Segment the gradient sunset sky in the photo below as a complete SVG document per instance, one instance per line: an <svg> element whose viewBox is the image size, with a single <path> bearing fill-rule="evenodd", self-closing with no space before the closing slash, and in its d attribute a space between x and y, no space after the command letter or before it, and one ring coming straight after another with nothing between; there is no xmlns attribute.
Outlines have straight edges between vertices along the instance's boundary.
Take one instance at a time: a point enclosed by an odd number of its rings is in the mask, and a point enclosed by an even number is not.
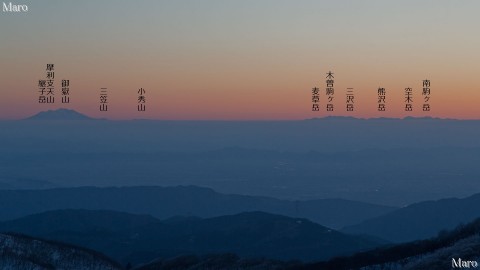
<svg viewBox="0 0 480 270"><path fill-rule="evenodd" d="M27 4L30 11L20 14L0 13L1 86L0 119L20 119L44 110L62 108L74 109L93 117L116 119L130 119L139 118L183 120L234 120L299 119L332 115L348 115L365 118L380 117L429 116L447 118L480 119L480 15L480 0L448 1L444 0L426 1L347 0L313 1L254 0L102 1L47 1L13 1L14 4ZM45 68L48 63L55 64L56 86L56 104L38 104L38 80L45 78ZM333 114L325 111L325 75L330 70L335 73L335 110ZM431 113L422 112L421 91L423 79L431 79ZM71 104L60 104L60 79L70 79ZM377 87L384 87L387 91L387 112L377 112ZM101 87L109 88L109 112L99 112L99 92ZM320 88L321 112L311 112L311 90L315 85ZM404 112L404 90L407 86L413 88L414 112ZM345 112L346 87L353 87L355 92L355 112ZM136 112L137 89L146 89L147 112Z"/></svg>

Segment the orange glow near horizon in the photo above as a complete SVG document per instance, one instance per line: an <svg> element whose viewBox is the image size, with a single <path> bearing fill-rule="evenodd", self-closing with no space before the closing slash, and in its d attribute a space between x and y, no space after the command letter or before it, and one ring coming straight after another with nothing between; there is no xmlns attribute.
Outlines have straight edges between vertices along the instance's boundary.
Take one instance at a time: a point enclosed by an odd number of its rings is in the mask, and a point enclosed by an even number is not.
<svg viewBox="0 0 480 270"><path fill-rule="evenodd" d="M113 119L220 120L293 120L332 115L364 118L422 116L464 119L480 119L480 79L477 74L480 70L480 37L473 35L480 21L475 12L480 3L467 1L453 5L445 0L434 6L414 1L403 3L367 2L343 0L333 3L325 1L305 1L303 6L281 1L233 1L228 3L187 1L180 3L164 1L146 9L147 1L138 1L139 7L107 1L98 4L113 9L108 14L92 10L91 3L57 3L55 10L30 0L29 14L0 16L0 27L5 38L0 44L1 55L0 119L21 119L45 110L63 108L73 109L93 117ZM49 62L55 64L57 102L53 104L38 104L38 80L45 77L45 67ZM335 111L330 114L325 111L325 75L330 69L335 73ZM421 87L424 79L431 79L431 112L422 112ZM70 79L71 104L60 104L60 79ZM108 113L98 111L100 87L108 87L110 107ZM384 87L387 91L387 112L377 112L377 87ZM414 89L414 112L404 112L404 90L407 86ZM353 87L355 94L355 112L345 111L346 87ZM147 112L136 112L138 88L146 89ZM320 87L320 112L311 112L311 88Z"/></svg>

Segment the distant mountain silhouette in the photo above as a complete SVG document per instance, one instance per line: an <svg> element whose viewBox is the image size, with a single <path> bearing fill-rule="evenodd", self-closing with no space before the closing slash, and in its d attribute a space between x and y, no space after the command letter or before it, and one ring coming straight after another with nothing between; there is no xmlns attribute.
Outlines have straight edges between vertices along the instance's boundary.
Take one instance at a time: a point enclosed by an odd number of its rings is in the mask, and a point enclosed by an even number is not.
<svg viewBox="0 0 480 270"><path fill-rule="evenodd" d="M367 119L353 117L351 116L328 116L324 117L318 117L306 119L307 120L314 120L312 121L319 120L329 120L333 121L340 120L340 121L345 120L365 120Z"/></svg>
<svg viewBox="0 0 480 270"><path fill-rule="evenodd" d="M67 121L74 120L95 120L95 118L92 118L80 113L73 110L67 109L58 109L56 110L51 110L40 112L28 118L25 119L28 120L63 120Z"/></svg>
<svg viewBox="0 0 480 270"><path fill-rule="evenodd" d="M44 240L16 234L0 234L0 269L74 269L119 270L124 269L119 264L99 253L91 250L57 242L48 241Z"/></svg>
<svg viewBox="0 0 480 270"><path fill-rule="evenodd" d="M260 212L250 212L204 219L180 219L175 222L161 222L151 218L123 213L105 211L63 210L35 215L0 224L0 231L15 232L70 243L99 251L119 261L138 263L147 262L159 257L168 258L184 254L202 255L224 253L234 253L247 258L263 257L286 260L295 259L311 261L331 258L340 255L346 255L378 246L384 243L364 237L347 235L322 226L305 219L288 217Z"/></svg>
<svg viewBox="0 0 480 270"><path fill-rule="evenodd" d="M435 117L418 117L406 116L408 117L404 117L403 120L441 120L445 121L452 120L456 120L454 119L441 118Z"/></svg>
<svg viewBox="0 0 480 270"><path fill-rule="evenodd" d="M355 225L344 228L342 231L350 233L373 235L393 242L405 242L432 237L443 230L449 230L454 228L461 223L468 223L475 219L480 217L480 194L478 194L462 199L444 199L436 201L428 201L414 204L368 220Z"/></svg>
<svg viewBox="0 0 480 270"><path fill-rule="evenodd" d="M372 121L379 120L391 121L400 120L457 120L455 119L440 118L427 116L425 117L415 117L409 116L402 118L391 118L387 117L369 118L360 118L349 116L327 116L325 117L318 117L306 119L304 120L323 120L340 121L344 120L357 121L369 121L374 120Z"/></svg>
<svg viewBox="0 0 480 270"><path fill-rule="evenodd" d="M0 221L18 218L28 215L46 211L70 208L74 209L111 210L139 214L147 214L162 219L178 216L187 216L210 217L232 214L249 211L262 211L294 217L303 217L328 227L337 228L355 224L370 218L384 214L395 209L391 207L339 199L332 199L301 201L291 201L257 196L229 195L218 193L211 189L192 186L162 187L145 187L100 188L94 187L64 188L41 190L0 190Z"/></svg>

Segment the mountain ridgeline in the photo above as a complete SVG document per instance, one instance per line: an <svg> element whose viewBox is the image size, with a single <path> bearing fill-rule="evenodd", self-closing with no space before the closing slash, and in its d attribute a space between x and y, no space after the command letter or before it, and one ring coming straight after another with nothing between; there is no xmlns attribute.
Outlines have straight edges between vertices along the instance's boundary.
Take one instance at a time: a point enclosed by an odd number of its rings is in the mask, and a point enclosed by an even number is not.
<svg viewBox="0 0 480 270"><path fill-rule="evenodd" d="M0 189L26 189L87 186L153 186L194 185L208 187L223 193L266 196L292 200L309 200L321 198L339 198L395 206L401 206L425 200L467 196L480 191L480 184L477 180L480 170L477 165L480 161L480 121L424 118L388 119L362 119L339 117L292 121L157 121L151 120L99 121L69 110L41 112L29 120L15 121L0 121L0 148L4 154L0 158ZM455 185L462 188L451 188Z"/></svg>
<svg viewBox="0 0 480 270"><path fill-rule="evenodd" d="M215 269L445 269L451 267L452 259L477 261L480 257L479 217L480 209L480 121L407 117L403 119L338 117L288 121L169 121L147 120L111 121L90 117L72 110L61 109L42 112L21 121L0 121L0 269Z"/></svg>
<svg viewBox="0 0 480 270"><path fill-rule="evenodd" d="M356 225L345 227L342 231L348 233L374 235L374 236L394 242L405 242L429 238L437 235L440 231L451 230L460 224L466 224L480 217L480 194L476 194L469 197L460 199L454 198L422 202L414 204L408 206L362 222Z"/></svg>
<svg viewBox="0 0 480 270"><path fill-rule="evenodd" d="M108 188L88 187L38 190L0 190L0 221L18 218L28 215L53 210L69 208L73 209L112 210L130 213L151 215L157 218L164 219L176 216L187 216L210 217L239 213L249 211L260 211L279 214L294 217L303 217L328 227L337 228L356 224L367 219L382 215L396 209L391 207L338 199L333 199L302 201L281 200L273 198L241 195L227 195L216 192L211 189L192 186L179 186L177 187L112 187Z"/></svg>
<svg viewBox="0 0 480 270"><path fill-rule="evenodd" d="M148 262L157 258L171 258L187 254L204 256L210 254L234 253L243 258L267 258L281 260L300 260L304 261L325 260L336 256L352 254L356 252L373 248L386 243L369 237L347 235L301 218L293 218L260 212L249 212L233 215L203 219L199 218L177 218L161 221L151 217L108 211L76 210L60 210L29 216L16 220L0 223L0 231L26 234L47 239L70 243L99 251L119 261L124 265L128 263L139 264Z"/></svg>
<svg viewBox="0 0 480 270"><path fill-rule="evenodd" d="M381 244L366 238L344 235L303 219L297 219L257 212L253 212L207 219L193 218L176 218L160 221L154 218L110 211L70 210L60 210L30 216L12 221L0 223L0 230L14 230L38 236L33 237L10 233L0 234L0 266L5 269L125 269L121 266L138 270L195 269L275 269L281 270L308 269L328 270L357 269L367 270L382 269L388 270L405 269L450 269L454 263L477 263L480 259L480 219L458 227L451 231L443 231L433 238L400 244ZM106 254L121 262L121 265L102 254ZM314 257L322 262L308 262ZM97 252L82 247L94 248L102 253ZM352 249L359 251L352 255ZM307 259L303 263L298 258ZM296 259L287 262L292 256ZM75 244L64 244L59 241Z"/></svg>

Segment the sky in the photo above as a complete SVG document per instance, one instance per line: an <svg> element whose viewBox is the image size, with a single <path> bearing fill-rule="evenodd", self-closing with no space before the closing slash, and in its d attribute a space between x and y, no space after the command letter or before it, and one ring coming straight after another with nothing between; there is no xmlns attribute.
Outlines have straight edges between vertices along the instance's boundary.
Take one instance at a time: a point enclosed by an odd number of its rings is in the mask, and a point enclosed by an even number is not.
<svg viewBox="0 0 480 270"><path fill-rule="evenodd" d="M41 1L15 1L11 4L28 4L28 13L0 13L0 94L0 119L21 119L41 111L60 108L74 109L90 116L115 119L223 120L291 120L334 115L366 118L383 117L428 116L445 118L480 119L480 51L480 38L478 34L480 2L472 0L458 1L435 0L429 1L344 0L326 1L244 0L94 1L45 0ZM38 81L45 78L46 64L55 64L55 104L39 104ZM335 76L334 112L326 112L325 77L330 70ZM431 81L430 112L423 112L422 82L425 78ZM70 79L70 104L61 104L61 79ZM380 86L386 89L386 112L377 112L377 90ZM101 87L108 88L109 111L99 111ZM137 112L138 88L146 89L146 112ZM320 112L312 111L312 87L320 87ZM405 112L405 90L409 86L413 91L413 112ZM346 90L354 87L354 112L346 112Z"/></svg>

